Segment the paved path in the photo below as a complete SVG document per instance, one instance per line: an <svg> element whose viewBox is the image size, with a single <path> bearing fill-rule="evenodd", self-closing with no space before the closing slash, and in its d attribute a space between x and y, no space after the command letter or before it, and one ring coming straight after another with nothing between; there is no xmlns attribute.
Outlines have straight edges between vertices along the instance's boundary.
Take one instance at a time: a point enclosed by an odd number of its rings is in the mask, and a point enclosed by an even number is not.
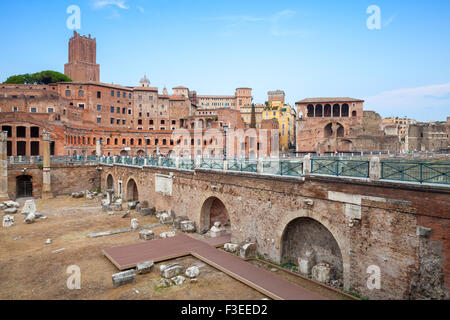
<svg viewBox="0 0 450 320"><path fill-rule="evenodd" d="M278 300L321 300L325 298L294 284L275 275L270 272L255 266L237 257L222 251L215 248L222 245L230 240L230 236L204 240L197 240L191 237L184 235L179 235L172 238L155 240L132 245L113 248L102 250L106 257L120 270L126 270L136 267L137 263L153 260L155 262L160 262L185 256L191 255L216 268L239 281L272 298Z"/></svg>

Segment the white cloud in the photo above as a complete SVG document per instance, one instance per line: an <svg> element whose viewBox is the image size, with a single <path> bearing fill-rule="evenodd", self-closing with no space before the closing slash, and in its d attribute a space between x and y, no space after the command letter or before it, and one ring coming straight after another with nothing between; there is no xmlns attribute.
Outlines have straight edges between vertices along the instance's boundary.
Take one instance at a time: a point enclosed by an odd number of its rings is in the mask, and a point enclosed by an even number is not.
<svg viewBox="0 0 450 320"><path fill-rule="evenodd" d="M146 12L144 11L146 10L142 7L141 6L137 6L138 10L142 13Z"/></svg>
<svg viewBox="0 0 450 320"><path fill-rule="evenodd" d="M102 8L114 6L119 8L122 9L129 9L129 8L126 4L126 0L93 0L92 4L95 9L102 9Z"/></svg>
<svg viewBox="0 0 450 320"><path fill-rule="evenodd" d="M228 30L224 34L228 35L232 35L230 28L234 28L244 23L265 23L270 25L269 32L272 36L305 35L305 32L301 30L285 28L281 27L281 23L291 18L296 15L296 12L292 10L287 9L266 17L262 16L239 15L231 16L223 16L214 19L219 20L231 21L235 23L228 25Z"/></svg>
<svg viewBox="0 0 450 320"><path fill-rule="evenodd" d="M407 88L388 91L366 98L365 108L369 110L374 110L380 112L384 116L408 116L422 121L435 120L443 120L450 115L450 82L444 84L432 85L413 88Z"/></svg>

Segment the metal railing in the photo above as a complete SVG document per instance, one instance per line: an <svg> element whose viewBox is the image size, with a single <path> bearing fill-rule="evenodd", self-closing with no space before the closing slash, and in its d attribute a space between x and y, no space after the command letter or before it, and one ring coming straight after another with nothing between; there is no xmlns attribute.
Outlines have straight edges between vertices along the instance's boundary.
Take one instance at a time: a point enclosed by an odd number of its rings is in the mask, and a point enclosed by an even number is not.
<svg viewBox="0 0 450 320"><path fill-rule="evenodd" d="M318 158L313 158L311 161L311 174L320 174L338 176L350 177L369 178L369 160L349 160L326 158L328 159Z"/></svg>
<svg viewBox="0 0 450 320"><path fill-rule="evenodd" d="M381 179L386 180L411 182L445 184L450 184L450 163L440 162L426 162L404 161L381 161Z"/></svg>
<svg viewBox="0 0 450 320"><path fill-rule="evenodd" d="M254 173L258 172L258 162L257 160L253 160L241 159L243 160L237 159L230 159L232 160L228 160L228 170L231 171L247 172Z"/></svg>
<svg viewBox="0 0 450 320"><path fill-rule="evenodd" d="M224 161L221 159L207 159L203 158L200 163L200 168L205 169L220 170L224 170Z"/></svg>
<svg viewBox="0 0 450 320"><path fill-rule="evenodd" d="M142 167L147 166L193 170L197 168L205 169L268 174L280 176L300 177L304 176L304 167L310 160L310 175L329 175L339 177L350 177L361 178L378 177L382 180L416 183L422 184L426 183L433 184L450 185L450 162L435 160L418 161L401 159L384 159L376 161L372 169L378 172L371 172L371 160L362 158L353 159L330 157L314 157L309 160L305 159L227 159L225 164L224 159L199 158L195 159L189 158L167 158L149 157L145 158L137 157L136 158L119 156L110 157L84 156L51 156L51 164L97 164L112 165L116 164ZM43 158L39 156L28 157L19 156L17 157L8 157L8 163L25 165L32 164L43 164Z"/></svg>

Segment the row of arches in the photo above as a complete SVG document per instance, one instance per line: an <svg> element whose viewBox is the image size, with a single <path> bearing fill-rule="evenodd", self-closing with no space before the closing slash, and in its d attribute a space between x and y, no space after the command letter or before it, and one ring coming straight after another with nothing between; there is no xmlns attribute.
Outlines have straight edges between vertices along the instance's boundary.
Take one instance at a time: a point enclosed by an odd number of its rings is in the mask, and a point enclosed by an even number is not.
<svg viewBox="0 0 450 320"><path fill-rule="evenodd" d="M350 108L348 104L333 104L335 105L327 104L323 105L321 104L313 105L311 104L307 106L307 117L313 118L317 118L346 117L350 117ZM352 111L352 117L357 117L357 111Z"/></svg>
<svg viewBox="0 0 450 320"><path fill-rule="evenodd" d="M321 263L328 263L332 268L332 273L331 280L336 280L343 279L344 275L344 269L343 258L340 245L331 231L320 222L310 217L298 217L290 221L285 227L281 236L280 262L283 263L299 264L299 258L305 257L306 252L308 259L311 259L313 265ZM210 196L202 202L200 213L200 231L208 231L218 220L223 225L231 228L232 221L226 203L217 196ZM126 183L126 194L123 196L128 200L140 201L137 182L130 177ZM116 191L115 183L112 174L108 174L106 182L107 187Z"/></svg>

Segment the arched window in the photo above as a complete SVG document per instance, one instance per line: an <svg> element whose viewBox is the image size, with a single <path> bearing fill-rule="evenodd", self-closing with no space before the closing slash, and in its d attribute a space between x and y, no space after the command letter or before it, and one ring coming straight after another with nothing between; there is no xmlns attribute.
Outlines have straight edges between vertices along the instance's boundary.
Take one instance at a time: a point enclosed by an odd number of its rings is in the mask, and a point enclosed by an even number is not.
<svg viewBox="0 0 450 320"><path fill-rule="evenodd" d="M130 145L134 145L134 139L131 139L130 141Z"/></svg>
<svg viewBox="0 0 450 320"><path fill-rule="evenodd" d="M122 142L123 145L126 145L126 139L123 139Z"/></svg>
<svg viewBox="0 0 450 320"><path fill-rule="evenodd" d="M109 144L110 146L110 138L107 138L107 142L106 140L108 146Z"/></svg>
<svg viewBox="0 0 450 320"><path fill-rule="evenodd" d="M114 143L116 145L118 145L118 140L119 139L115 138Z"/></svg>
<svg viewBox="0 0 450 320"><path fill-rule="evenodd" d="M331 117L331 106L330 104L326 104L324 108L324 117Z"/></svg>
<svg viewBox="0 0 450 320"><path fill-rule="evenodd" d="M343 104L342 107L342 111L341 116L344 117L349 117L349 105L347 104Z"/></svg>
<svg viewBox="0 0 450 320"><path fill-rule="evenodd" d="M315 112L315 117L323 117L323 106L321 104L317 104L319 105L316 105Z"/></svg>
<svg viewBox="0 0 450 320"><path fill-rule="evenodd" d="M341 117L341 109L339 104L335 104L334 106L333 104L333 117Z"/></svg>

